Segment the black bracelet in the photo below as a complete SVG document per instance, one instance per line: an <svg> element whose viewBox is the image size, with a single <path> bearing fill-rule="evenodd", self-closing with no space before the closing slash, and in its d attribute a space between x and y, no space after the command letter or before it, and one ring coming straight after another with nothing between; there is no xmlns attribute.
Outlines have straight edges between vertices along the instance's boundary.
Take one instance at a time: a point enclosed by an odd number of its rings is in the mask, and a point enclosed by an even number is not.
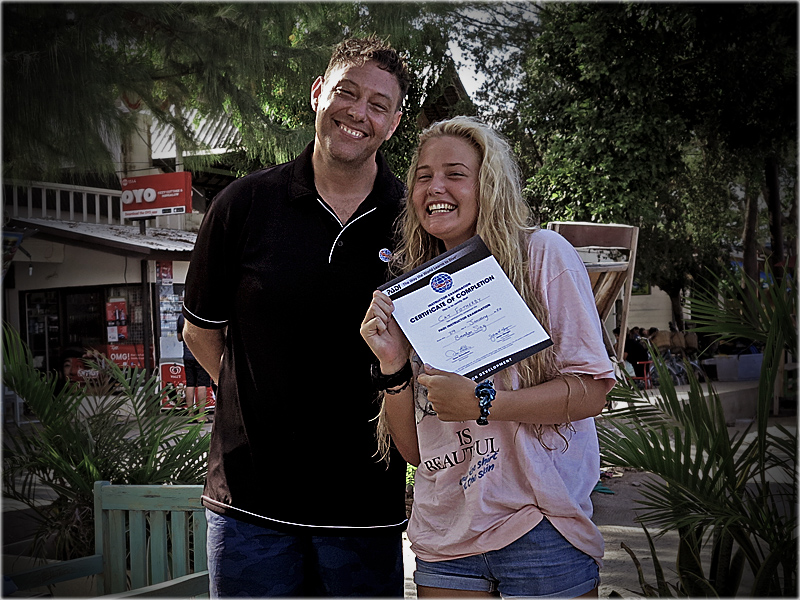
<svg viewBox="0 0 800 600"><path fill-rule="evenodd" d="M386 394L392 395L396 395L406 389L410 384L411 380L409 379L399 387L393 389L387 388L384 390Z"/></svg>
<svg viewBox="0 0 800 600"><path fill-rule="evenodd" d="M373 363L371 367L372 378L375 385L378 390L386 390L389 388L394 388L404 384L408 385L413 375L413 373L410 360L407 360L404 366L397 372L389 375L385 375L381 372L379 364ZM396 393L405 388L402 388L394 393Z"/></svg>
<svg viewBox="0 0 800 600"><path fill-rule="evenodd" d="M479 399L480 416L476 421L479 426L488 425L488 417L490 413L491 404L496 396L496 392L491 381L484 381L476 386L475 391L475 396Z"/></svg>

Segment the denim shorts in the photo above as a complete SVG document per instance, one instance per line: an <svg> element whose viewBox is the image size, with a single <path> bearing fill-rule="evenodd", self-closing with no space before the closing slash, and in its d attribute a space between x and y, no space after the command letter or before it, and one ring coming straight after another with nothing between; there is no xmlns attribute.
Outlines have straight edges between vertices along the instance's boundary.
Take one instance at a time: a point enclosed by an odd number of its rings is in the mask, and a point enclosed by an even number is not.
<svg viewBox="0 0 800 600"><path fill-rule="evenodd" d="M294 596L308 597L323 596L402 597L404 593L404 580L401 533L397 531L378 535L360 536L319 536L306 533L292 534L250 524L206 510L208 527L207 546L211 598L240 596L255 597Z"/></svg>
<svg viewBox="0 0 800 600"><path fill-rule="evenodd" d="M547 598L551 597L572 598L580 596L597 587L600 581L598 565L590 556L575 548L544 518L536 527L516 541L501 549L464 558L434 562L426 562L417 558L414 580L417 585L435 588L499 593L503 597Z"/></svg>

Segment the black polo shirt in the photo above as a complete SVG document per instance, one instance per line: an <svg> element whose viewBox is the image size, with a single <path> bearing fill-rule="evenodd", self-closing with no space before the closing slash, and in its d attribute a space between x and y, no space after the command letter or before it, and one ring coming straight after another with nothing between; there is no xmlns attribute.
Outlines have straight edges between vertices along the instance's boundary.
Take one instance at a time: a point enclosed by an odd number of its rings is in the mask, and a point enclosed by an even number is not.
<svg viewBox="0 0 800 600"><path fill-rule="evenodd" d="M387 279L386 254L393 249L392 230L405 189L378 154L378 172L373 190L344 226L315 191L312 163L313 141L295 161L253 173L230 184L213 202L202 223L187 275L184 315L193 325L208 329L227 327L226 347L222 364L203 502L210 510L242 520L278 529L337 534L379 532L402 528L405 522L404 482L405 463L396 452L388 468L374 456L377 448L374 419L379 408L370 379L369 366L374 359L358 331L374 290Z"/></svg>

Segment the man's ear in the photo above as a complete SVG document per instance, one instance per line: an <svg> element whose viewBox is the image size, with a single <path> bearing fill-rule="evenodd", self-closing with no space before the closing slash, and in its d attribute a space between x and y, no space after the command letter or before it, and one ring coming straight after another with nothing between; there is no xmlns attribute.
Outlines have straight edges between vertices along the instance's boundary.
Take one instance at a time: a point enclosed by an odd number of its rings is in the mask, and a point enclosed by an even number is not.
<svg viewBox="0 0 800 600"><path fill-rule="evenodd" d="M312 85L310 98L311 104L312 109L316 112L319 104L319 98L322 92L323 84L324 86L324 80L322 76L319 76Z"/></svg>
<svg viewBox="0 0 800 600"><path fill-rule="evenodd" d="M393 123L389 132L387 136L384 141L388 141L391 137L398 126L403 113L397 110L393 118Z"/></svg>

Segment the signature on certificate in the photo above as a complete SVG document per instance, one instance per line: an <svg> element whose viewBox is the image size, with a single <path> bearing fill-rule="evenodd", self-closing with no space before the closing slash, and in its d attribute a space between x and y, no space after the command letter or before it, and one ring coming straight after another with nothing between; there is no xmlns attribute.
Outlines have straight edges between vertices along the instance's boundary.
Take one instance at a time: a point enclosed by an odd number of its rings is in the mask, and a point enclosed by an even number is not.
<svg viewBox="0 0 800 600"><path fill-rule="evenodd" d="M514 326L506 326L494 333L490 334L489 339L493 342L502 342L513 336L512 330Z"/></svg>
<svg viewBox="0 0 800 600"><path fill-rule="evenodd" d="M473 354L473 347L471 346L463 345L455 350L448 350L445 355L450 362L458 362L462 361L468 357Z"/></svg>

